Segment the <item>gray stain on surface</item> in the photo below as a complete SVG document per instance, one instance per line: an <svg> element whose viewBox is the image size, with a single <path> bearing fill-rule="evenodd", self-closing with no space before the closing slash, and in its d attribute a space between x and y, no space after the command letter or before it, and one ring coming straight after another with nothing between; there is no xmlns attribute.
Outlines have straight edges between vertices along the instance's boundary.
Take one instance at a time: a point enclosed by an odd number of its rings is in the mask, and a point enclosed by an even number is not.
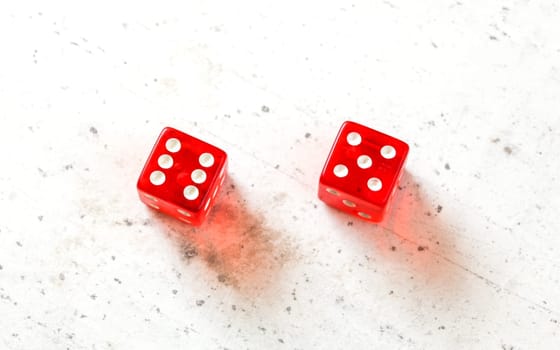
<svg viewBox="0 0 560 350"><path fill-rule="evenodd" d="M297 247L293 246L289 240L283 239L284 236L280 230L268 225L264 215L258 214L254 210L246 208L245 202L232 181L228 179L223 187L222 197L214 207L203 225L195 228L163 215L158 214L159 218L167 222L167 227L171 229L171 238L175 240L183 260L188 264L195 259L200 259L212 270L216 273L217 282L230 287L242 293L254 293L262 291L278 280L277 274L281 271L283 266L298 256Z"/></svg>

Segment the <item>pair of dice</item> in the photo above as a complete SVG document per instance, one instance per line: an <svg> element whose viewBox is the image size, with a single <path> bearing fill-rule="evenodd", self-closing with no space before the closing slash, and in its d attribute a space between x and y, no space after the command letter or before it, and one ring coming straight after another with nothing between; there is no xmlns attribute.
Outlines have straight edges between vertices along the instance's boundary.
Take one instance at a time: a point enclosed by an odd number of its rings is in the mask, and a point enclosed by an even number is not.
<svg viewBox="0 0 560 350"><path fill-rule="evenodd" d="M343 123L332 147L320 176L318 197L325 203L353 215L369 221L380 222L387 212L399 180L402 175L409 147L406 143L390 136L356 123L348 121ZM151 207L187 223L197 226L203 223L214 203L217 195L225 180L227 163L227 155L223 150L175 129L167 127L163 129L139 177L137 188L142 202Z"/></svg>

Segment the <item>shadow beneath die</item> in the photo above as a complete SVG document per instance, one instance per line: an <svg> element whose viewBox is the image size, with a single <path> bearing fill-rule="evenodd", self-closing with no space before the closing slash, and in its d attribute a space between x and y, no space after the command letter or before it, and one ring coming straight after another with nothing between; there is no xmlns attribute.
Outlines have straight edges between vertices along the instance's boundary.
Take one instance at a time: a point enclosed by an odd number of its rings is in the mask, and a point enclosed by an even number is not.
<svg viewBox="0 0 560 350"><path fill-rule="evenodd" d="M205 222L199 227L190 226L168 216L156 213L158 217L155 221L159 221L167 226L171 238L185 261L190 262L196 259L201 259L209 269L215 273L218 282L231 287L243 294L253 294L262 292L274 285L283 266L291 260L294 254L294 248L289 242L285 240L280 232L268 226L263 216L250 210L235 184L234 180L228 176L214 205Z"/></svg>
<svg viewBox="0 0 560 350"><path fill-rule="evenodd" d="M411 174L405 171L385 219L377 225L365 222L357 218L345 217L351 230L361 241L365 241L372 245L374 250L373 254L374 260L381 261L398 267L399 271L408 271L410 280L423 281L435 289L439 287L456 290L462 282L461 277L456 275L457 254L452 226L444 220L443 215L444 208L442 204L429 200L428 196L423 193L422 186Z"/></svg>
<svg viewBox="0 0 560 350"><path fill-rule="evenodd" d="M457 254L455 243L455 238L452 225L445 220L443 204L430 199L428 194L424 193L421 183L415 179L413 175L405 171L394 200L394 207L382 228L396 235L405 243L400 245L401 252L410 258L413 263L414 271L418 276L433 282L439 281L451 288L453 280L462 281L461 279L457 279L455 265ZM380 239L377 244L386 251L395 252L394 245L388 246L390 242Z"/></svg>

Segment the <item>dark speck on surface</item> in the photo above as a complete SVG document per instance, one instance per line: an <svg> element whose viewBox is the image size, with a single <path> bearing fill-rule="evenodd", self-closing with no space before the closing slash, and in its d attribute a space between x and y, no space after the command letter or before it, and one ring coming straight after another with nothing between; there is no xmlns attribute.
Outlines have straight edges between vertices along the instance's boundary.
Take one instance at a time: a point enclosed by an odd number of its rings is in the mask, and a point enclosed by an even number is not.
<svg viewBox="0 0 560 350"><path fill-rule="evenodd" d="M196 303L197 306L201 306L205 304L205 301L203 300L197 300Z"/></svg>
<svg viewBox="0 0 560 350"><path fill-rule="evenodd" d="M426 250L426 247L422 246L418 246L417 250L421 252L422 251Z"/></svg>
<svg viewBox="0 0 560 350"><path fill-rule="evenodd" d="M73 165L72 164L68 164L64 166L65 171L66 170L70 170L73 169Z"/></svg>
<svg viewBox="0 0 560 350"><path fill-rule="evenodd" d="M205 259L207 263L211 266L215 266L219 262L217 253L214 251L210 251L212 252L209 252Z"/></svg>
<svg viewBox="0 0 560 350"><path fill-rule="evenodd" d="M189 260L197 256L198 255L198 251L195 245L188 244L183 247L183 257L188 260Z"/></svg>
<svg viewBox="0 0 560 350"><path fill-rule="evenodd" d="M261 108L262 112L267 113L270 111L269 107L265 105L264 104Z"/></svg>
<svg viewBox="0 0 560 350"><path fill-rule="evenodd" d="M284 344L284 340L280 338L279 337L278 342L279 342L283 344Z"/></svg>
<svg viewBox="0 0 560 350"><path fill-rule="evenodd" d="M396 251L396 247L394 246L392 246L391 249L392 251Z"/></svg>
<svg viewBox="0 0 560 350"><path fill-rule="evenodd" d="M17 246L22 247L22 243L18 241L16 241L16 245L19 245Z"/></svg>
<svg viewBox="0 0 560 350"><path fill-rule="evenodd" d="M280 165L278 164L276 164L274 168L275 169L279 169Z"/></svg>
<svg viewBox="0 0 560 350"><path fill-rule="evenodd" d="M348 221L347 224L347 226L353 226L353 221Z"/></svg>
<svg viewBox="0 0 560 350"><path fill-rule="evenodd" d="M449 163L446 163L444 167L445 167L446 170L450 170L450 166Z"/></svg>
<svg viewBox="0 0 560 350"><path fill-rule="evenodd" d="M133 224L133 223L130 219L126 218L122 221L124 222L126 226L132 226Z"/></svg>
<svg viewBox="0 0 560 350"><path fill-rule="evenodd" d="M309 138L311 135L312 134L308 132L306 133L305 134L305 138Z"/></svg>
<svg viewBox="0 0 560 350"><path fill-rule="evenodd" d="M122 281L120 279L116 278L114 278L114 281L120 284L122 284Z"/></svg>
<svg viewBox="0 0 560 350"><path fill-rule="evenodd" d="M90 132L91 133L95 135L99 134L98 133L98 131L95 127L91 126L89 130Z"/></svg>
<svg viewBox="0 0 560 350"><path fill-rule="evenodd" d="M64 281L65 279L65 275L62 273L60 273L59 276L58 276L61 281Z"/></svg>
<svg viewBox="0 0 560 350"><path fill-rule="evenodd" d="M496 36L490 35L489 38L491 40L497 41L498 40Z"/></svg>
<svg viewBox="0 0 560 350"><path fill-rule="evenodd" d="M513 152L512 148L508 146L505 146L504 149L503 149L506 154L511 155Z"/></svg>
<svg viewBox="0 0 560 350"><path fill-rule="evenodd" d="M3 268L3 267L4 266L0 265L0 270L4 269Z"/></svg>
<svg viewBox="0 0 560 350"><path fill-rule="evenodd" d="M44 169L38 168L38 170L40 173L42 177L47 177L47 173L43 170Z"/></svg>
<svg viewBox="0 0 560 350"><path fill-rule="evenodd" d="M219 274L217 278L220 283L224 283L224 285L227 281L227 276L223 274Z"/></svg>
<svg viewBox="0 0 560 350"><path fill-rule="evenodd" d="M441 205L438 205L437 208L437 213L441 213L441 212L443 208Z"/></svg>
<svg viewBox="0 0 560 350"><path fill-rule="evenodd" d="M493 143L499 143L500 142L500 138L495 138L490 141Z"/></svg>
<svg viewBox="0 0 560 350"><path fill-rule="evenodd" d="M173 288L172 292L175 296L178 292L178 290L174 289Z"/></svg>
<svg viewBox="0 0 560 350"><path fill-rule="evenodd" d="M41 215L37 217L39 221L42 221L43 219L43 215Z"/></svg>

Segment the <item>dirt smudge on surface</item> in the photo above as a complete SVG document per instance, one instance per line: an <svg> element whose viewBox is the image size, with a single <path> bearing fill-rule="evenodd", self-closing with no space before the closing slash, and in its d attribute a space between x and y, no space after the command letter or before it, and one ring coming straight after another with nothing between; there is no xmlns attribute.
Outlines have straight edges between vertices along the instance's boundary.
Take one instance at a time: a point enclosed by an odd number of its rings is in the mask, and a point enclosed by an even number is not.
<svg viewBox="0 0 560 350"><path fill-rule="evenodd" d="M212 209L205 223L199 227L188 226L176 220L157 215L167 222L167 226L171 229L170 235L176 242L180 250L182 260L188 263L198 259L202 260L208 268L215 272L216 278L219 283L229 286L243 293L266 289L274 284L284 266L299 256L297 245L290 241L281 229L274 228L267 221L264 213L249 207L232 180L228 179L224 184L216 205Z"/></svg>

